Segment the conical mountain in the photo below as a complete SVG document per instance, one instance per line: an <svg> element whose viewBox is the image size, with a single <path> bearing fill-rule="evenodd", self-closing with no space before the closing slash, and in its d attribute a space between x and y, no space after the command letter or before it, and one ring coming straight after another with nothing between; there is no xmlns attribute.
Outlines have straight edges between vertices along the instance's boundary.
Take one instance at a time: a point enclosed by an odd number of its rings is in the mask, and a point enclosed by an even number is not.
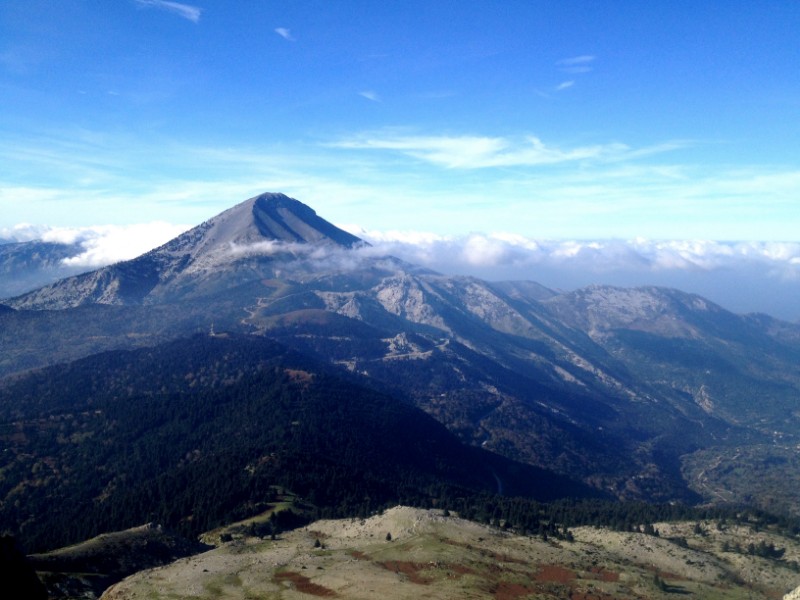
<svg viewBox="0 0 800 600"><path fill-rule="evenodd" d="M7 305L22 309L58 309L91 304L142 304L183 299L188 289L195 296L237 285L245 277L269 276L277 259L301 256L318 247L346 249L366 243L318 216L314 210L299 201L279 193L265 193L238 204L140 257L69 278L9 300Z"/></svg>
<svg viewBox="0 0 800 600"><path fill-rule="evenodd" d="M153 252L188 252L193 257L227 251L232 247L268 242L299 243L351 247L363 242L358 238L340 229L318 216L314 210L299 201L280 193L265 193L245 201L227 210L176 238Z"/></svg>

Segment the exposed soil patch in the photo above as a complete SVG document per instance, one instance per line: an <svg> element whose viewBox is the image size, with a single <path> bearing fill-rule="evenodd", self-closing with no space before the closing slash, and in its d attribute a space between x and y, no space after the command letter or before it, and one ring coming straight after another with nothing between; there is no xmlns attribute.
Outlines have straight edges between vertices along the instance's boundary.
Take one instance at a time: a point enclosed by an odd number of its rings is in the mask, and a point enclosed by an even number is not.
<svg viewBox="0 0 800 600"><path fill-rule="evenodd" d="M575 572L560 566L554 565L541 565L536 576L536 581L552 583L567 584L576 578Z"/></svg>
<svg viewBox="0 0 800 600"><path fill-rule="evenodd" d="M285 369L285 372L293 382L307 382L312 380L313 378L312 374L305 371L294 369Z"/></svg>
<svg viewBox="0 0 800 600"><path fill-rule="evenodd" d="M366 561L372 560L370 556L363 552L356 550L351 550L350 555L354 558L358 560L368 560Z"/></svg>
<svg viewBox="0 0 800 600"><path fill-rule="evenodd" d="M458 575L474 575L478 573L476 571L468 567L461 565L456 565L447 565L446 567L449 571Z"/></svg>
<svg viewBox="0 0 800 600"><path fill-rule="evenodd" d="M536 590L519 584L506 582L498 582L494 591L494 595L497 600L514 600L534 594Z"/></svg>
<svg viewBox="0 0 800 600"><path fill-rule="evenodd" d="M471 550L473 549L473 545L468 543L455 541L455 540L444 538L439 538L439 541L445 544L457 547L466 549Z"/></svg>
<svg viewBox="0 0 800 600"><path fill-rule="evenodd" d="M384 561L386 562L380 563L385 569L406 575L411 583L424 585L429 584L432 580L420 576L419 572L427 566L422 564L402 561Z"/></svg>
<svg viewBox="0 0 800 600"><path fill-rule="evenodd" d="M336 592L330 589L312 582L306 577L298 573L287 571L283 571L275 574L273 580L277 583L290 582L298 592L320 597L337 597Z"/></svg>

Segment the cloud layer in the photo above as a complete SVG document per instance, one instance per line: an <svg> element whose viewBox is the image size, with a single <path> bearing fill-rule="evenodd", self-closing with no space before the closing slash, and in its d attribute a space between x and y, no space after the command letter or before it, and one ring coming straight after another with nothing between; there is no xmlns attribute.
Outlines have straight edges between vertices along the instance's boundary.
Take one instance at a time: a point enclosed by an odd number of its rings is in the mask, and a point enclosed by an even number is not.
<svg viewBox="0 0 800 600"><path fill-rule="evenodd" d="M658 285L700 294L735 312L762 312L789 320L800 320L800 308L795 300L800 294L800 242L780 242L658 241L645 239L619 240L542 240L509 233L473 233L461 236L446 236L422 231L367 231L356 225L339 225L372 245L353 251L332 252L330 248L269 242L231 249L233 254L270 254L287 251L329 267L356 268L363 259L390 255L449 275L471 275L490 280L532 280L554 289L567 290L595 283L627 286ZM25 225L0 230L0 238L19 241L40 240L80 245L82 252L64 261L64 267L90 269L133 258L177 236L189 227L160 222L136 225L77 228L36 227Z"/></svg>
<svg viewBox="0 0 800 600"><path fill-rule="evenodd" d="M592 284L631 286L653 285L676 288L704 296L726 308L738 313L761 312L792 321L800 321L800 307L795 299L800 296L800 242L751 242L625 240L537 240L514 234L487 234L475 233L458 237L449 237L420 232L368 231L346 226L348 230L373 244L371 252L391 254L410 262L449 274L471 275L490 280L532 280L554 289L568 290Z"/></svg>
<svg viewBox="0 0 800 600"><path fill-rule="evenodd" d="M423 265L432 267L445 264L466 268L533 268L541 266L556 268L568 267L591 271L600 274L623 270L655 273L672 270L684 270L698 272L719 269L735 269L746 265L765 267L772 276L787 279L800 279L800 242L725 242L700 240L690 241L656 241L644 239L587 241L571 240L538 240L511 233L474 233L460 237L441 236L432 233L388 231L365 231L353 226L344 226L350 231L389 253L396 254Z"/></svg>
<svg viewBox="0 0 800 600"><path fill-rule="evenodd" d="M0 229L0 239L22 242L36 240L67 244L77 244L84 250L75 256L64 260L64 265L68 267L85 268L95 268L136 257L167 242L190 227L182 225L175 225L160 221L124 226L111 225L79 228L38 226L23 224L10 229Z"/></svg>

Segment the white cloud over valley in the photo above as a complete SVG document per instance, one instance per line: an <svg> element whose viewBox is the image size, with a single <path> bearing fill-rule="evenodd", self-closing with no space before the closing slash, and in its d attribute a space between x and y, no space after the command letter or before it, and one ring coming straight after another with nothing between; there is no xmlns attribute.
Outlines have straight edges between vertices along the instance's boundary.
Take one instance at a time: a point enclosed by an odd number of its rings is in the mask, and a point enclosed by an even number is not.
<svg viewBox="0 0 800 600"><path fill-rule="evenodd" d="M66 267L87 268L95 268L133 258L165 243L188 229L189 226L172 224L161 221L123 226L111 225L88 227L53 227L22 224L9 229L0 229L0 238L20 242L36 240L57 243L78 245L83 251L63 261Z"/></svg>
<svg viewBox="0 0 800 600"><path fill-rule="evenodd" d="M592 284L605 284L625 286L658 285L700 294L734 312L762 312L788 320L800 320L800 309L795 300L800 294L800 242L726 242L703 240L559 240L537 239L514 233L500 232L448 236L425 231L367 230L352 224L339 226L369 242L370 246L351 251L267 241L260 244L231 248L232 255L290 252L296 256L342 268L356 268L363 259L391 255L411 263L450 275L470 275L489 280L532 280L557 290L568 290ZM69 269L90 269L133 258L166 242L189 228L160 221L126 226L113 225L75 228L22 225L0 230L0 239L20 241L39 240L79 245L80 251L63 263Z"/></svg>
<svg viewBox="0 0 800 600"><path fill-rule="evenodd" d="M343 227L374 245L370 252L392 254L409 262L449 274L472 275L491 280L531 280L555 289L566 290L593 284L628 286L654 285L677 288L702 295L734 312L762 312L790 320L800 320L800 309L795 300L800 294L800 242L726 242L703 240L550 240L535 239L511 233L475 233L454 237L414 231L365 231L353 226Z"/></svg>

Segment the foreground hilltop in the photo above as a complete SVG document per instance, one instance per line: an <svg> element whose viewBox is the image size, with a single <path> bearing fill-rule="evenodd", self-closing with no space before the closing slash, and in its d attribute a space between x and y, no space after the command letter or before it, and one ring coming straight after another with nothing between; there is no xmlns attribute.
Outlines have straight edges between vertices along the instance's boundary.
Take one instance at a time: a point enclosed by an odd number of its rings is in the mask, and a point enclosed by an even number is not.
<svg viewBox="0 0 800 600"><path fill-rule="evenodd" d="M421 597L451 600L464 598L509 600L526 597L592 599L674 598L678 595L719 599L776 598L796 586L800 577L788 564L800 556L800 545L765 532L755 533L744 526L732 525L720 531L712 522L660 524L661 536L611 531L589 527L574 528L570 542L522 536L449 516L439 511L397 507L364 520L324 520L284 534L276 541L242 538L205 553L177 561L171 565L135 575L106 590L102 600L122 600L172 598L288 598L313 596L353 600L385 597L414 600ZM780 544L783 552L781 561L720 549L739 543Z"/></svg>

